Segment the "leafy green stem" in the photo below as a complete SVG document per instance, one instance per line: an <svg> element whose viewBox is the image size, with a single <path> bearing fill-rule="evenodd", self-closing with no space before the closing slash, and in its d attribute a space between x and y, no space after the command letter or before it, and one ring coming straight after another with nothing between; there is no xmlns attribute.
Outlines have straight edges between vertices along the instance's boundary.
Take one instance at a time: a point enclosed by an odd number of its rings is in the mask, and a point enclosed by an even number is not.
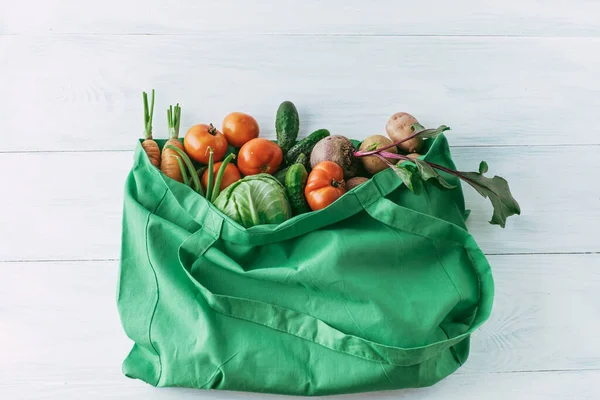
<svg viewBox="0 0 600 400"><path fill-rule="evenodd" d="M168 119L168 125L169 135L171 139L178 139L179 135L180 124L181 108L178 103L173 107L172 105L167 109Z"/></svg>
<svg viewBox="0 0 600 400"><path fill-rule="evenodd" d="M212 148L208 147L209 152L208 173L208 180L206 190L206 199L210 201L211 201L213 189L214 171L214 152Z"/></svg>
<svg viewBox="0 0 600 400"><path fill-rule="evenodd" d="M188 186L189 186L190 182L189 179L185 166L183 162L179 156L175 156L177 159L178 164L181 172L183 183Z"/></svg>
<svg viewBox="0 0 600 400"><path fill-rule="evenodd" d="M202 187L200 183L200 180L191 160L187 154L183 151L177 147L170 144L166 144L165 148L175 151L184 162L187 167L191 177L191 182L193 185L192 189L193 189L201 195L204 195Z"/></svg>
<svg viewBox="0 0 600 400"><path fill-rule="evenodd" d="M220 188L224 173L227 166L230 162L236 156L233 154L229 154L223 161L220 167L216 177L214 186L210 200L210 201L214 203L220 192Z"/></svg>
<svg viewBox="0 0 600 400"><path fill-rule="evenodd" d="M422 180L427 180L434 177L442 186L449 189L455 187L449 183L433 169L442 171L457 177L470 185L481 195L485 198L489 198L493 207L493 214L490 223L499 225L504 228L507 218L512 215L520 215L521 210L519 205L512 195L507 181L503 178L498 176L491 178L486 177L484 173L488 171L488 165L484 160L480 164L478 172L469 172L457 171L438 164L419 159L412 159L403 155L382 151L376 154L383 159L389 158L407 160L414 162Z"/></svg>
<svg viewBox="0 0 600 400"><path fill-rule="evenodd" d="M143 92L144 114L144 135L145 139L152 139L152 123L154 107L155 94L155 90L152 88L151 97L151 103L149 107L148 100L148 94L145 92Z"/></svg>
<svg viewBox="0 0 600 400"><path fill-rule="evenodd" d="M412 172L402 166L393 164L385 157L378 153L376 153L373 155L381 160L393 170L403 182L410 191L414 191L414 188L412 180ZM410 159L404 155L405 159Z"/></svg>

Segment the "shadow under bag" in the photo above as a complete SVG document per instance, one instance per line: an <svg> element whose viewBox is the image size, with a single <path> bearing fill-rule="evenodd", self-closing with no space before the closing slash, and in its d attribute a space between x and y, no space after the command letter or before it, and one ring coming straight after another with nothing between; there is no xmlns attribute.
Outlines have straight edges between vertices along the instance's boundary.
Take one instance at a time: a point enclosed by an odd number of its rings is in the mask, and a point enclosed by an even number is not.
<svg viewBox="0 0 600 400"><path fill-rule="evenodd" d="M448 191L429 181L419 185L418 194L410 192L389 167L324 209L295 217L279 225L263 225L245 229L223 214L187 186L168 178L153 166L138 143L133 169L127 178L124 205L122 249L118 293L118 307L124 330L135 343L122 368L125 374L153 385L308 395L320 395L429 386L455 371L469 356L469 335L489 317L493 296L493 282L489 264L465 226L466 215L462 191L456 177L443 175L447 181L459 187ZM454 167L444 135L428 141L426 159L450 168Z"/></svg>

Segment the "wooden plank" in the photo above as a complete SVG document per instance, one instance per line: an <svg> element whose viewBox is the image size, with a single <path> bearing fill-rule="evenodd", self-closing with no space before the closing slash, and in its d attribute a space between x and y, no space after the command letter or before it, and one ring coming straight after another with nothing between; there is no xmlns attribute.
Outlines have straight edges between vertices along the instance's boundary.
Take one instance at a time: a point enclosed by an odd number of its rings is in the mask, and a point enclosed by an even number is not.
<svg viewBox="0 0 600 400"><path fill-rule="evenodd" d="M600 314L598 308L600 277L600 255L596 254L572 255L488 256L493 271L496 289L492 315L487 323L473 335L470 359L462 368L462 372L469 373L538 370L589 369L600 370Z"/></svg>
<svg viewBox="0 0 600 400"><path fill-rule="evenodd" d="M17 2L4 2L0 15L4 33L130 33L134 34L181 33L231 33L342 34L400 35L512 35L555 36L600 35L600 28L596 18L600 13L600 6L597 2L586 0L573 1L555 0L540 2L532 0L479 1L475 0L459 0L449 3L438 0L428 0L416 2L341 0L322 2L310 0L300 2L289 0L250 2L238 0L205 1L199 2L190 0L178 2L177 6L162 0L146 0L142 8L136 1L107 0L92 7L82 7L77 0L50 0L44 1L25 0Z"/></svg>
<svg viewBox="0 0 600 400"><path fill-rule="evenodd" d="M0 260L57 259L102 259L119 257L124 180L132 164L132 152L114 152L110 153L52 153L0 154L0 166L5 193L0 199L0 208L4 210L0 215L0 244Z"/></svg>
<svg viewBox="0 0 600 400"><path fill-rule="evenodd" d="M600 154L600 147L578 147L560 148L525 147L520 149L514 148L453 148L453 155L459 170L475 172L481 160L486 160L491 168L487 176L501 175L509 182L512 193L521 206L523 215L509 218L506 230L487 224L492 215L491 203L475 192L470 186L463 184L467 207L473 212L467 221L468 228L485 252L494 254L544 252L598 252L600 248L597 238L600 233L600 227L595 227L600 219L600 190L589 184L585 176L600 176L600 165L597 161Z"/></svg>
<svg viewBox="0 0 600 400"><path fill-rule="evenodd" d="M373 398L396 398L400 393L411 399L480 399L483 392L486 399L504 399L508 397L535 399L596 399L600 374L600 328L596 310L600 255L522 255L518 256L489 256L494 269L497 291L494 310L490 319L473 337L471 358L455 375L428 389L372 394ZM9 343L0 359L0 399L102 399L107 398L158 399L174 397L185 399L264 398L264 395L255 395L170 389L158 390L120 376L120 364L131 344L121 329L115 306L115 284L117 276L117 262L34 262L30 263L0 263L0 294L1 302L0 337L4 343ZM356 395L347 398L366 398Z"/></svg>
<svg viewBox="0 0 600 400"><path fill-rule="evenodd" d="M4 95L0 101L0 131L5 132L0 151L93 150L128 150L143 131L141 91L156 88L155 136L166 137L165 110L170 103L180 102L183 107L182 134L194 123L213 121L218 127L226 114L234 110L248 111L258 119L264 136L273 137L275 111L281 100L290 99L297 103L301 116L302 134L324 126L336 133L358 138L383 131L388 116L402 110L412 112L425 126L450 125L453 129L453 144L462 146L523 145L549 145L600 144L600 136L595 133L595 109L600 109L600 81L596 79L600 64L600 38L379 37L235 36L181 36L57 35L49 37L4 36L0 42L0 53L11 55L1 58L0 86Z"/></svg>
<svg viewBox="0 0 600 400"><path fill-rule="evenodd" d="M399 399L414 400L504 400L508 398L534 400L597 400L599 391L597 383L600 378L600 371L569 371L567 372L550 372L465 375L454 375L449 377L432 387L382 392L363 393L340 396L326 396L318 398L328 400L395 400ZM95 376L90 380L81 382L73 381L60 381L47 384L31 381L14 385L0 383L0 395L7 399L16 400L42 399L47 400L78 400L84 398L88 400L123 399L136 400L303 400L307 397L270 395L259 393L251 393L224 391L212 391L176 388L154 388L137 381L130 381L123 377L99 378Z"/></svg>
<svg viewBox="0 0 600 400"><path fill-rule="evenodd" d="M12 153L0 154L0 171L4 171L3 182L7 194L0 197L0 226L8 228L0 230L0 260L89 259L115 259L119 257L123 183L132 163L132 152L93 152L89 153ZM464 185L467 205L472 211L467 224L485 253L578 252L599 252L600 245L597 239L600 235L600 210L597 200L600 196L600 187L590 184L588 176L600 176L600 147L529 147L522 150L511 148L453 148L453 155L460 170L476 170L480 160L488 160L491 174L500 174L509 181L514 196L521 202L523 216L510 218L505 230L488 224L492 211L488 200L482 198L469 187ZM560 163L562 159L578 161Z"/></svg>

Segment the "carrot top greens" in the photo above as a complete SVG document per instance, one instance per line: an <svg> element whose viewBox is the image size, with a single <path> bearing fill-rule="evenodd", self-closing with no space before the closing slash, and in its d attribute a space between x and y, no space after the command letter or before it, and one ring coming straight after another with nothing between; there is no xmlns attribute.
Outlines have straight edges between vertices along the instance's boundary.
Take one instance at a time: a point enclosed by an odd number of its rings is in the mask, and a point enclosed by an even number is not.
<svg viewBox="0 0 600 400"><path fill-rule="evenodd" d="M146 92L143 92L144 112L144 119L145 139L152 139L152 124L154 105L155 95L155 91L156 90L152 89L151 96L151 103L149 108L148 101L148 96Z"/></svg>
<svg viewBox="0 0 600 400"><path fill-rule="evenodd" d="M167 111L168 117L168 125L169 135L170 139L178 139L179 135L181 108L178 103L174 107L171 105Z"/></svg>

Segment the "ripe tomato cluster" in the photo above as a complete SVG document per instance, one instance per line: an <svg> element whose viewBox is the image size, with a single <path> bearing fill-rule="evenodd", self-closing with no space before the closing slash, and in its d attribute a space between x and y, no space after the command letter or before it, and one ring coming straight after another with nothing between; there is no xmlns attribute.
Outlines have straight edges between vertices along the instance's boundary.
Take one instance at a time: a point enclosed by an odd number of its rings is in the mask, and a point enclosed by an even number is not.
<svg viewBox="0 0 600 400"><path fill-rule="evenodd" d="M221 165L220 161L225 157L229 146L239 149L236 165L230 164L226 167L221 186L221 190L240 179L242 174L246 176L261 173L273 174L277 171L283 160L283 153L280 147L275 143L266 139L258 137L260 132L259 126L255 118L247 114L239 112L232 112L223 119L221 132L211 124L197 124L191 127L186 134L184 140L185 151L191 158L200 163L205 164L209 162L210 148L213 152L214 168L216 173ZM203 186L207 186L208 170L202 178Z"/></svg>

